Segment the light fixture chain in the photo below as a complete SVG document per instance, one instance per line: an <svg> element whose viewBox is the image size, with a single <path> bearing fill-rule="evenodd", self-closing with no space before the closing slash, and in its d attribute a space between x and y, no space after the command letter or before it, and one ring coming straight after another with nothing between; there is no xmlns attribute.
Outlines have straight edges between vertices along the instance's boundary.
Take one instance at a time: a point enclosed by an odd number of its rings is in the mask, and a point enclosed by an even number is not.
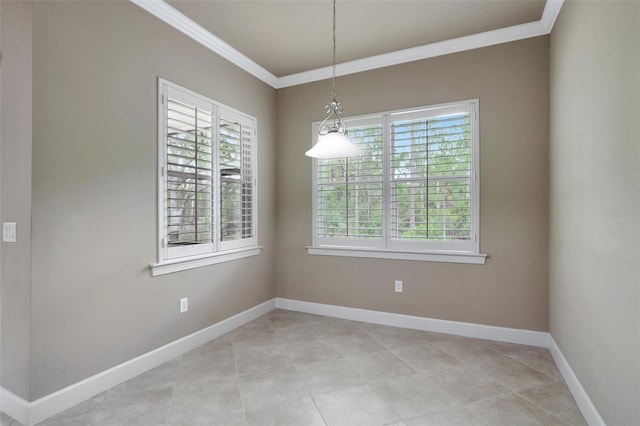
<svg viewBox="0 0 640 426"><path fill-rule="evenodd" d="M336 0L333 0L333 17L332 21L333 25L332 32L333 37L332 38L333 43L332 50L332 59L333 63L332 72L332 100L336 100L337 95L335 77L336 79Z"/></svg>

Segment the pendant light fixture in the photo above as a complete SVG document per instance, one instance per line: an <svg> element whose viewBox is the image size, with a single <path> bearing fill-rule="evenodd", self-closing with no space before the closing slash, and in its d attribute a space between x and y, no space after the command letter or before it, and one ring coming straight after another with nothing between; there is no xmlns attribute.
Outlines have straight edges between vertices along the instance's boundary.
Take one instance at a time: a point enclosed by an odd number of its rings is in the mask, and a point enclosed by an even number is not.
<svg viewBox="0 0 640 426"><path fill-rule="evenodd" d="M337 95L335 79L336 75L336 0L333 0L333 62L331 102L325 106L325 111L328 115L320 124L318 130L318 139L316 144L309 150L305 154L310 157L321 159L352 157L357 156L361 154L361 150L348 139L348 130L340 115L343 111L342 106L337 99Z"/></svg>

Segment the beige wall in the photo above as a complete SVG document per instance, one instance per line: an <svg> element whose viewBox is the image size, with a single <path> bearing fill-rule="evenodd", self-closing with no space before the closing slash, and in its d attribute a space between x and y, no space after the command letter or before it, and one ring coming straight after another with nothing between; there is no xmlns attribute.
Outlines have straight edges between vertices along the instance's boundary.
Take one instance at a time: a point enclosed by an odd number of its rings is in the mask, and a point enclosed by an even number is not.
<svg viewBox="0 0 640 426"><path fill-rule="evenodd" d="M640 2L566 2L551 35L551 166L550 325L551 333L607 424L612 425L640 425L640 192L638 188L640 179ZM619 216L611 217L608 210Z"/></svg>
<svg viewBox="0 0 640 426"><path fill-rule="evenodd" d="M274 297L275 149L275 90L247 74L129 2L36 2L34 6L33 131L33 203L31 353L31 399L37 398L203 328ZM158 277L152 279L147 266L156 260L157 170L157 80L158 75L257 117L259 130L259 243L265 246L260 256ZM179 297L189 297L189 313L178 315Z"/></svg>
<svg viewBox="0 0 640 426"><path fill-rule="evenodd" d="M311 144L311 122L324 118L323 107L329 97L330 87L326 81L278 90L277 208L278 214L277 288L279 297L435 318L535 330L548 330L548 114L549 88L548 37L540 37L347 76L337 79L338 91L347 116L474 98L480 99L481 215L481 251L489 255L486 265L450 264L446 263L311 256L306 253L305 246L311 245L311 160L303 155ZM393 292L393 279L404 279L405 291L401 295Z"/></svg>
<svg viewBox="0 0 640 426"><path fill-rule="evenodd" d="M1 322L0 386L27 400L29 396L30 320L30 299L31 201L32 99L31 95L32 85L31 75L32 63L32 3L25 1L1 1L0 6L2 10L1 32L2 70L1 95L2 102L1 121L1 190L1 222L17 222L17 243L2 243L0 300L2 313Z"/></svg>

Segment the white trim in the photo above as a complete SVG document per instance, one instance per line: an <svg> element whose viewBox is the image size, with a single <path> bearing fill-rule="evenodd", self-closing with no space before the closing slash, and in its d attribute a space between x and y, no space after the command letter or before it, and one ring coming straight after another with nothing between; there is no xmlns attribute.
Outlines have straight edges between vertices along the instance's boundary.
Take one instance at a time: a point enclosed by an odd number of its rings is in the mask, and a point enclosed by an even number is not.
<svg viewBox="0 0 640 426"><path fill-rule="evenodd" d="M271 311L275 308L275 300L271 299L215 324L130 360L41 398L30 404L29 425L33 425L61 412L112 387L147 371L189 351Z"/></svg>
<svg viewBox="0 0 640 426"><path fill-rule="evenodd" d="M22 398L17 396L10 391L0 386L0 412L4 413L10 416L14 419L23 424L28 424L29 418L30 403Z"/></svg>
<svg viewBox="0 0 640 426"><path fill-rule="evenodd" d="M370 323L457 335L462 336L548 348L583 416L590 426L605 426L606 424L599 413L567 361L550 333L537 331L500 327L478 324L419 317L393 313L331 305L281 298L277 297L275 301L276 308Z"/></svg>
<svg viewBox="0 0 640 426"><path fill-rule="evenodd" d="M133 3L207 48L213 52L221 56L245 71L273 87L277 87L278 83L278 78L267 70L228 44L218 37L214 35L185 15L162 0L129 0Z"/></svg>
<svg viewBox="0 0 640 426"><path fill-rule="evenodd" d="M342 63L336 66L336 76L342 76L371 70L450 54L524 39L549 34L540 21L536 21L462 37L429 44ZM278 78L278 88L293 86L330 78L332 74L332 66L285 76Z"/></svg>
<svg viewBox="0 0 640 426"><path fill-rule="evenodd" d="M259 255L263 246L254 246L237 249L217 252L204 255L181 258L177 258L164 261L160 263L154 263L150 264L151 276L158 276L181 271L220 263L244 258Z"/></svg>
<svg viewBox="0 0 640 426"><path fill-rule="evenodd" d="M383 249L321 246L307 246L307 254L314 255L354 257L404 260L425 261L474 264L485 264L487 255L481 254L450 252L416 252L393 250Z"/></svg>
<svg viewBox="0 0 640 426"><path fill-rule="evenodd" d="M587 423L591 426L605 426L606 424L588 395L555 341L552 335L549 334L547 346L567 385L579 408Z"/></svg>
<svg viewBox="0 0 640 426"><path fill-rule="evenodd" d="M336 75L341 76L390 66L494 45L549 34L561 9L564 0L547 0L541 19L536 21L429 44L338 64L336 68ZM280 77L276 76L162 0L130 0L130 1L217 54L276 89L288 87L330 78L332 74L331 66Z"/></svg>
<svg viewBox="0 0 640 426"><path fill-rule="evenodd" d="M26 425L34 425L98 394L187 352L269 312L276 308L384 325L451 334L548 348L578 406L589 425L604 426L604 421L600 415L560 350L552 336L546 332L501 327L412 316L400 314L316 303L282 298L274 298L215 324L69 386L30 403L0 386L0 410Z"/></svg>
<svg viewBox="0 0 640 426"><path fill-rule="evenodd" d="M413 316L401 314L324 304L281 298L277 297L276 302L277 308L333 317L376 324L449 334L483 339L542 347L547 347L549 333L544 332L485 325Z"/></svg>
<svg viewBox="0 0 640 426"><path fill-rule="evenodd" d="M551 33L561 9L564 2L564 0L547 0L543 13L542 17L540 21L544 27L547 33Z"/></svg>

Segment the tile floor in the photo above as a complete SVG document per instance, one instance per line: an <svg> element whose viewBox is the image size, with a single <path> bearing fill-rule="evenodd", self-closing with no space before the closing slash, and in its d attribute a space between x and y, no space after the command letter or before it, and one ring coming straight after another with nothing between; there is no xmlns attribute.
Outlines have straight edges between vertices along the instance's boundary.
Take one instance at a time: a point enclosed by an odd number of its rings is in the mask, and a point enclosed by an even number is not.
<svg viewBox="0 0 640 426"><path fill-rule="evenodd" d="M281 310L274 311L232 332L105 392L42 423L43 426L74 425L108 426L123 425L175 426L220 425L330 425L465 425L586 425L547 349L369 324Z"/></svg>

